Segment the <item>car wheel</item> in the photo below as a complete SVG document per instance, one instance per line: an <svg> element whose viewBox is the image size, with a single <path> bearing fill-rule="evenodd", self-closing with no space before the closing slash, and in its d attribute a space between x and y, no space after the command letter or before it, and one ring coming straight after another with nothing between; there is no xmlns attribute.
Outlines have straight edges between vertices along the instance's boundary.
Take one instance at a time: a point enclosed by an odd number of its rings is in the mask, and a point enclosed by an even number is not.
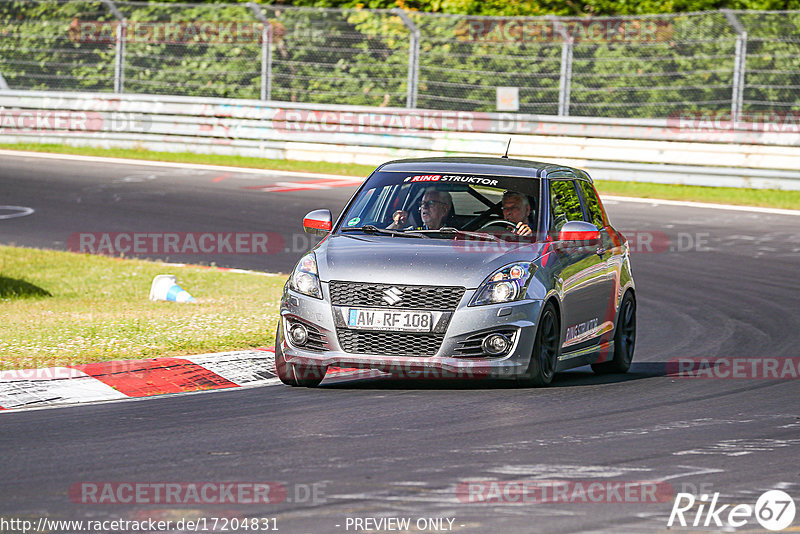
<svg viewBox="0 0 800 534"><path fill-rule="evenodd" d="M560 333L559 320L554 306L549 301L545 306L538 325L533 349L529 365L524 377L518 381L522 386L537 387L545 386L551 383L554 375L560 352Z"/></svg>
<svg viewBox="0 0 800 534"><path fill-rule="evenodd" d="M636 336L636 302L631 292L627 292L623 298L618 319L617 320L617 326L614 337L614 353L613 358L609 361L597 364L591 366L594 372L598 374L615 373L624 373L628 371L631 365L634 353Z"/></svg>
<svg viewBox="0 0 800 534"><path fill-rule="evenodd" d="M283 383L291 386L316 387L322 381L326 374L327 368L317 366L292 364L286 361L285 357L282 350L281 337L281 325L279 324L276 331L275 342L275 365L277 374L279 378Z"/></svg>

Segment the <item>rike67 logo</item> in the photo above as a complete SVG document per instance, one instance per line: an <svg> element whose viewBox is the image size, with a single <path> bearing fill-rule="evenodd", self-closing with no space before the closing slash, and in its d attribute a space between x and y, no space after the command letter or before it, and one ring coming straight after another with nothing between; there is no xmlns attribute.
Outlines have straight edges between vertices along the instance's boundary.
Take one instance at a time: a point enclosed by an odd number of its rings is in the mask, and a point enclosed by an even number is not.
<svg viewBox="0 0 800 534"><path fill-rule="evenodd" d="M667 523L668 527L678 526L685 527L715 527L728 529L741 527L745 525L753 518L764 528L770 531L782 531L791 526L794 520L796 511L794 500L786 492L779 490L770 490L762 494L757 500L754 506L746 503L724 504L719 501L720 493L714 493L709 503L709 496L704 494L698 499L690 493L678 493L675 499L671 513Z"/></svg>

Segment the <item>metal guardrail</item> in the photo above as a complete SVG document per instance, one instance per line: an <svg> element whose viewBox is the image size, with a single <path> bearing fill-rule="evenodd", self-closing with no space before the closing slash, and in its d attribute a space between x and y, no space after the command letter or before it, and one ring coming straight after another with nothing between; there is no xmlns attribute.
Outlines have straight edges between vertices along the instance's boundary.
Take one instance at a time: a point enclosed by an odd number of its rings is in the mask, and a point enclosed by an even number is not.
<svg viewBox="0 0 800 534"><path fill-rule="evenodd" d="M0 91L0 133L6 142L48 142L111 147L139 147L160 151L190 151L278 158L373 164L401 157L449 155L501 155L511 135L511 157L553 161L588 169L595 178L718 186L800 189L800 128L775 131L758 124L736 123L709 128L696 120L576 118L519 114L417 110L250 101L244 100L148 95L124 95L11 91Z"/></svg>

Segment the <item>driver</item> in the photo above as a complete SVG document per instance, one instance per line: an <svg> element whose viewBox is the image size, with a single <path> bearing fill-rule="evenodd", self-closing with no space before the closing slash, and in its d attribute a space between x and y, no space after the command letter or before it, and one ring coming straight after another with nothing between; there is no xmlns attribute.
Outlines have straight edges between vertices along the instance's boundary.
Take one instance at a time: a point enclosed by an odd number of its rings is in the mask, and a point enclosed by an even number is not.
<svg viewBox="0 0 800 534"><path fill-rule="evenodd" d="M422 227L412 228L417 230L424 229L438 230L443 226L445 220L452 209L452 198L449 192L440 190L433 188L427 188L423 194L419 209L421 218L423 223ZM404 210L397 210L393 215L393 221L386 229L413 229L405 227L408 221L408 213Z"/></svg>
<svg viewBox="0 0 800 534"><path fill-rule="evenodd" d="M529 200L526 195L520 193L515 191L507 191L503 194L502 203L502 210L504 219L516 225L515 234L522 236L529 236L533 233L531 228L528 223L531 210Z"/></svg>

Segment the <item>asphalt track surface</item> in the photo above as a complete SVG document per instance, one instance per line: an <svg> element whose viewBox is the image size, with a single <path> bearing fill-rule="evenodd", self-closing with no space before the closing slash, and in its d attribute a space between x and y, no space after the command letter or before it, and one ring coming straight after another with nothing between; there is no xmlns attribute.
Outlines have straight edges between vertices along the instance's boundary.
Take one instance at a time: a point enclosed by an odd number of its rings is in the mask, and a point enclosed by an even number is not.
<svg viewBox="0 0 800 534"><path fill-rule="evenodd" d="M310 389L276 386L2 414L0 418L0 516L7 518L106 519L249 517L277 518L279 532L361 532L353 527L353 518L430 518L451 518L457 532L662 532L666 527L675 492L720 494L719 503L753 503L764 490L778 488L800 498L800 381L765 379L690 379L666 376L665 363L677 357L799 358L800 320L797 277L800 272L800 217L623 202L606 205L614 226L629 235L663 233L659 252L634 252L632 259L638 292L639 328L634 365L628 375L597 377L586 367L559 375L551 388L525 389L501 382L454 383L369 380ZM323 207L339 210L354 188L267 193L243 187L299 180L272 173L257 175L159 168L2 156L0 170L2 204L34 208L32 215L0 220L0 243L64 249L73 232L274 231L290 242L307 210ZM85 481L139 482L278 481L286 486L288 499L276 504L84 504L70 500L70 487ZM660 481L672 490L663 502L474 503L458 490L465 481ZM168 259L286 272L303 251L291 249L274 255L236 255ZM678 532L720 530L701 526L671 529ZM740 532L764 531L753 519ZM306 499L306 489L317 483L317 499Z"/></svg>

